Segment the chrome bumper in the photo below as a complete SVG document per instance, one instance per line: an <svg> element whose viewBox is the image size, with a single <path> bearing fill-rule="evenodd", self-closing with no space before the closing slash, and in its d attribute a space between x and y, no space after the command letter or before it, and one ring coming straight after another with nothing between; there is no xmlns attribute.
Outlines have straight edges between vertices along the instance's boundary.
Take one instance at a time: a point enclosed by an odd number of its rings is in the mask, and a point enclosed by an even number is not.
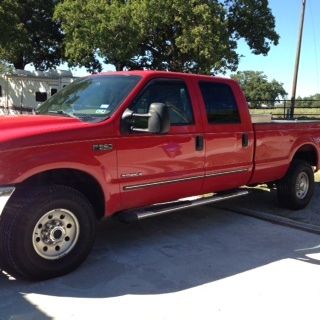
<svg viewBox="0 0 320 320"><path fill-rule="evenodd" d="M14 192L15 191L15 187L10 187L10 186L8 187L0 187L0 215L1 215L4 209L7 202L10 198Z"/></svg>

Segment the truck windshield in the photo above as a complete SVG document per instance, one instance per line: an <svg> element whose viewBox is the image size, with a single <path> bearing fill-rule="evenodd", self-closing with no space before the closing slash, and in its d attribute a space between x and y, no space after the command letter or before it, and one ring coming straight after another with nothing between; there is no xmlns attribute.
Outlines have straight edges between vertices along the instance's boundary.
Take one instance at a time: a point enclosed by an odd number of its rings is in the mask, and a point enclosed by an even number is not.
<svg viewBox="0 0 320 320"><path fill-rule="evenodd" d="M50 114L73 117L79 118L81 120L87 122L100 122L111 116L137 84L141 78L140 76L114 75L108 75L104 76L100 76L88 77L77 80L54 95L48 100L40 105L36 110L36 114Z"/></svg>

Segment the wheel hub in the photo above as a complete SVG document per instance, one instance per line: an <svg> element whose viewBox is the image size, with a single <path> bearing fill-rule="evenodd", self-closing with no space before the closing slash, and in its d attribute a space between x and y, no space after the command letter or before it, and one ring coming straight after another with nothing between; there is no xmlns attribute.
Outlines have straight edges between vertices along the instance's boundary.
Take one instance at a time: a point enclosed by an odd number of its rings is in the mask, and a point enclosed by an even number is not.
<svg viewBox="0 0 320 320"><path fill-rule="evenodd" d="M33 246L38 255L45 259L54 260L62 257L71 251L78 239L79 235L79 224L77 218L71 211L64 209L57 209L46 213L39 219L34 229L32 240Z"/></svg>
<svg viewBox="0 0 320 320"><path fill-rule="evenodd" d="M41 232L41 237L43 241L44 242L51 245L56 243L62 241L64 236L66 233L66 227L60 221L56 220L46 223L42 231Z"/></svg>
<svg viewBox="0 0 320 320"><path fill-rule="evenodd" d="M296 195L299 199L303 199L307 194L309 189L309 178L306 172L301 172L298 177L296 183Z"/></svg>

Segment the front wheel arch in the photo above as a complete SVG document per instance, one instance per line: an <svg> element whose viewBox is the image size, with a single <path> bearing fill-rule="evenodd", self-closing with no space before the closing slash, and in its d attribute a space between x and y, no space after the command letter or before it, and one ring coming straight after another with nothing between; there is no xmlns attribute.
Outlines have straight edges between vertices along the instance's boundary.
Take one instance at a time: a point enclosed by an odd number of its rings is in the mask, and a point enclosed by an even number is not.
<svg viewBox="0 0 320 320"><path fill-rule="evenodd" d="M105 194L103 189L101 185L96 178L89 174L83 171L75 169L65 168L58 168L41 172L32 176L28 178L22 182L16 185L17 189L16 192L22 189L23 190L27 188L34 187L39 187L51 185L63 185L77 190L85 196L90 202L94 209L95 215L97 219L101 219L105 214L106 209L105 202Z"/></svg>

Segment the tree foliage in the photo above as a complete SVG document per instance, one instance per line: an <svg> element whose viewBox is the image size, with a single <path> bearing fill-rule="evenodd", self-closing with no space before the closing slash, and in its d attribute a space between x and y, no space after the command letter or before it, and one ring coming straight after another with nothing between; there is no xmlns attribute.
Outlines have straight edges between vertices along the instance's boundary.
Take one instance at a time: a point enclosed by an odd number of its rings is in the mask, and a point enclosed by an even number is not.
<svg viewBox="0 0 320 320"><path fill-rule="evenodd" d="M0 75L3 74L8 73L12 73L14 70L13 66L8 64L8 63L5 62L0 60Z"/></svg>
<svg viewBox="0 0 320 320"><path fill-rule="evenodd" d="M295 100L297 100L295 104L297 108L319 108L320 106L320 93L316 94L302 98L300 97L299 97Z"/></svg>
<svg viewBox="0 0 320 320"><path fill-rule="evenodd" d="M230 69L235 71L239 62L239 56L237 52L237 40L244 38L254 54L267 54L272 44L277 45L279 37L275 30L275 20L268 5L268 0L146 0L65 0L56 6L55 17L61 24L65 37L65 55L72 64L86 66L89 71L101 70L100 57L107 63L115 64L117 70L146 68L151 69L207 73L222 72Z"/></svg>
<svg viewBox="0 0 320 320"><path fill-rule="evenodd" d="M288 94L283 87L283 84L275 80L269 81L267 77L263 72L257 71L239 71L235 74L231 75L231 78L235 80L239 83L245 94L246 98L250 103L252 107L257 107L263 104L275 105L274 104L278 98L283 98Z"/></svg>
<svg viewBox="0 0 320 320"><path fill-rule="evenodd" d="M16 69L24 69L25 65L32 62L36 68L42 70L58 65L61 62L63 34L61 32L59 23L52 19L54 9L58 0L2 0L0 3L0 59L12 63Z"/></svg>

